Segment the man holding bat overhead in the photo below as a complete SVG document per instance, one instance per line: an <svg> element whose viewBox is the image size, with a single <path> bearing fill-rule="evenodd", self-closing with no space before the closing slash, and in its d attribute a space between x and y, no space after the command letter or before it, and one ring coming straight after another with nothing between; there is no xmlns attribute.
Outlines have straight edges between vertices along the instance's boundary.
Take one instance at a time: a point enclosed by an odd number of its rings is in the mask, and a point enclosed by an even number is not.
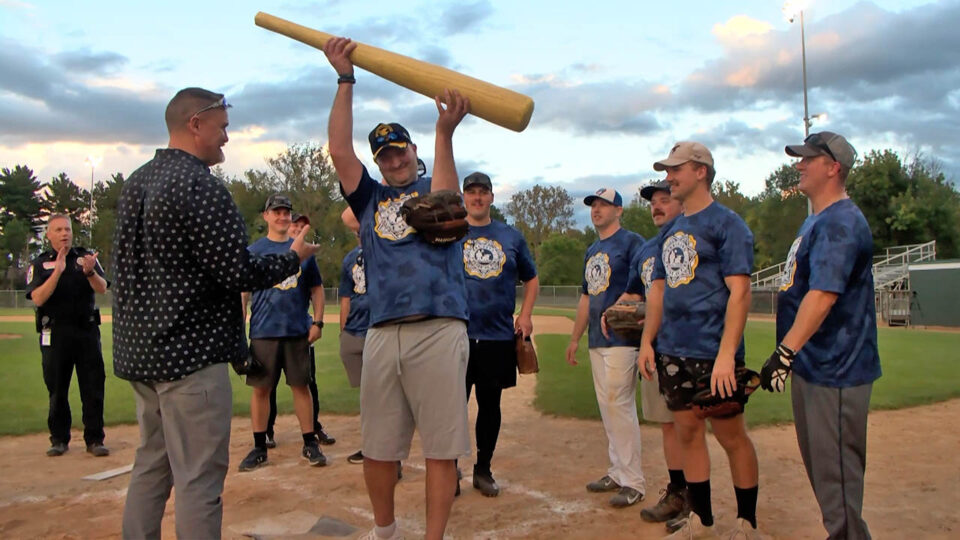
<svg viewBox="0 0 960 540"><path fill-rule="evenodd" d="M407 459L414 429L420 432L426 467L426 539L442 539L458 482L454 460L470 453L465 386L468 345L466 325L468 318L461 245L457 242L433 246L405 222L399 211L405 200L437 190L459 190L452 146L452 134L469 109L469 102L456 91L445 91L443 106L438 96L433 178L418 178L417 149L406 129L395 123L377 125L369 136L373 156L387 185L374 181L353 150L353 108L354 66L349 56L357 46L347 38L332 38L324 45L324 52L338 75L338 87L329 119L329 151L346 200L359 221L366 269L370 324L364 345L361 381L361 426L364 462L364 477L374 514L375 528L365 536L372 540L402 538L394 517L394 490L397 479L397 461Z"/></svg>

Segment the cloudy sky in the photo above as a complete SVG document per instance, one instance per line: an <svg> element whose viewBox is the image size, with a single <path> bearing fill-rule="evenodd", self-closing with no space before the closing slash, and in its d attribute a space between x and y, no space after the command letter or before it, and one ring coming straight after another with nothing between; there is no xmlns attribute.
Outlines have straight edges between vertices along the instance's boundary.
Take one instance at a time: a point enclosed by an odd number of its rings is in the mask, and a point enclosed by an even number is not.
<svg viewBox="0 0 960 540"><path fill-rule="evenodd" d="M749 195L762 190L764 177L786 160L782 146L803 139L800 24L786 21L779 0L699 1L682 10L667 2L593 0L589 2L463 0L391 2L272 0L212 2L169 0L165 2L0 0L0 167L29 164L45 182L62 170L86 188L91 171L85 157L98 156L97 181L114 172L130 173L167 142L162 113L171 95L184 86L201 86L226 93L233 106L225 169L232 174L264 166L264 157L275 155L293 143L326 140L326 121L337 77L320 51L253 25L254 14L261 10L318 29L441 65L532 96L536 104L530 127L518 134L470 116L456 132L454 146L461 177L477 169L491 174L500 204L515 191L539 183L560 184L579 197L601 186L614 186L629 198L639 186L656 178L651 163L664 157L675 140L698 139L714 151L719 178L737 181ZM954 179L960 178L960 1L871 0L812 0L806 3L805 22L810 113L828 113L812 127L846 133L861 154L876 147L935 156ZM412 131L422 156L430 165L435 108L430 100L358 69L355 93L357 154L370 164L366 132L379 121L400 121Z"/></svg>

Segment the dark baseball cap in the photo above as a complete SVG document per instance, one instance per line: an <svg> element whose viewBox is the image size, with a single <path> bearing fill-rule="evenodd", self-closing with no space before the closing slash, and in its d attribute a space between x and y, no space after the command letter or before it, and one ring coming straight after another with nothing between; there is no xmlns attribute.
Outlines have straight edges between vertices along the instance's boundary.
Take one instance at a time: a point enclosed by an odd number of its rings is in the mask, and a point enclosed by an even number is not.
<svg viewBox="0 0 960 540"><path fill-rule="evenodd" d="M308 225L310 225L310 219L305 215L297 213L292 213L291 216L291 223L295 223L299 221L303 221Z"/></svg>
<svg viewBox="0 0 960 540"><path fill-rule="evenodd" d="M584 204L590 206L595 200L600 199L608 203L618 207L622 207L622 197L616 190L609 188L601 188L595 192L595 194L584 197Z"/></svg>
<svg viewBox="0 0 960 540"><path fill-rule="evenodd" d="M487 174L480 172L474 172L464 178L462 187L464 191L471 186L478 185L486 188L492 192L492 182Z"/></svg>
<svg viewBox="0 0 960 540"><path fill-rule="evenodd" d="M412 143L409 133L403 126L397 123L391 123L387 124L381 123L376 126L370 133L368 139L375 160L384 147L390 146L403 149Z"/></svg>
<svg viewBox="0 0 960 540"><path fill-rule="evenodd" d="M279 194L275 194L270 196L267 200L264 208L264 212L277 208L285 208L292 211L292 206L291 202L289 198L283 195Z"/></svg>
<svg viewBox="0 0 960 540"><path fill-rule="evenodd" d="M670 192L670 186L666 180L661 180L652 183L640 189L640 194L642 198L648 201L651 201L654 194L658 191L663 191L669 194Z"/></svg>
<svg viewBox="0 0 960 540"><path fill-rule="evenodd" d="M785 153L793 157L815 157L821 155L825 155L840 163L847 172L851 169L856 161L857 153L853 146L841 135L829 131L815 132L806 137L803 144L785 146Z"/></svg>

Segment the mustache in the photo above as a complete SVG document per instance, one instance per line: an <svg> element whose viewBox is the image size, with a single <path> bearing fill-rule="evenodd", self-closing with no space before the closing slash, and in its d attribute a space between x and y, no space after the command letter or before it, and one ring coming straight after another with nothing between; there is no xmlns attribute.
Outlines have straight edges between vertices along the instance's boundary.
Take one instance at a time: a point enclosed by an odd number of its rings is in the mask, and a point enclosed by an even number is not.
<svg viewBox="0 0 960 540"><path fill-rule="evenodd" d="M653 212L653 216L664 216L665 214L665 213L661 211L656 210Z"/></svg>

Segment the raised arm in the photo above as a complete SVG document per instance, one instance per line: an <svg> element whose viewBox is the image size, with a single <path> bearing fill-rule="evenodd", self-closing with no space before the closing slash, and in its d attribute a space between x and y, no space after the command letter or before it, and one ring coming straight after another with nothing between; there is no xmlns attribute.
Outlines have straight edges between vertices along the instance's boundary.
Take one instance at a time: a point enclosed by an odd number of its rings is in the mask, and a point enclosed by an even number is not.
<svg viewBox="0 0 960 540"><path fill-rule="evenodd" d="M438 95L435 100L438 111L438 117L436 125L435 152L431 191L444 190L460 191L459 180L454 161L452 139L455 130L469 110L469 100L455 90L445 90L443 103Z"/></svg>
<svg viewBox="0 0 960 540"><path fill-rule="evenodd" d="M347 196L357 189L362 173L362 164L356 154L353 145L353 128L352 105L354 84L350 82L338 82L338 87L330 113L328 126L329 152L344 192ZM354 77L354 66L349 57L357 45L347 38L337 37L329 40L323 48L328 60L340 78Z"/></svg>

